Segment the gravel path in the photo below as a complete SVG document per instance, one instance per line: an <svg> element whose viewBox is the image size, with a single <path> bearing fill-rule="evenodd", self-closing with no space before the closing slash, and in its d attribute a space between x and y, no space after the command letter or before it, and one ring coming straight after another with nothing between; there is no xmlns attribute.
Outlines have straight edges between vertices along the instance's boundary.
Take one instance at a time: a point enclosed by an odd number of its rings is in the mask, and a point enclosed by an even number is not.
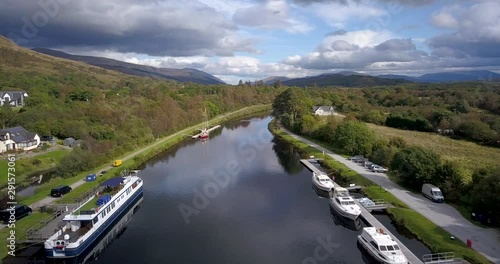
<svg viewBox="0 0 500 264"><path fill-rule="evenodd" d="M324 152L336 160L341 162L351 169L368 179L381 186L391 193L411 208L427 218L453 235L465 243L468 239L472 239L472 247L494 263L500 263L500 232L495 229L484 228L476 226L463 217L455 208L445 203L435 203L423 197L419 194L415 194L405 189L394 183L383 173L374 173L365 169L365 168L310 141L292 133L282 127L282 130L299 140L307 144Z"/></svg>

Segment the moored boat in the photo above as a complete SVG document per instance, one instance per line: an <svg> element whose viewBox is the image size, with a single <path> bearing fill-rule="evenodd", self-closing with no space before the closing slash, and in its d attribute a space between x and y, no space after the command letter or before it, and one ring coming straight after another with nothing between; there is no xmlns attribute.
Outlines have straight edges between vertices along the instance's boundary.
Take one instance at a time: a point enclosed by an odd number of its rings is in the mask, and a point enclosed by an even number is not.
<svg viewBox="0 0 500 264"><path fill-rule="evenodd" d="M364 227L362 233L358 237L358 241L368 253L378 261L383 263L390 264L407 264L408 262L407 258L405 257L396 241L395 242L389 234L384 233L383 229L378 229L374 227Z"/></svg>
<svg viewBox="0 0 500 264"><path fill-rule="evenodd" d="M358 218L361 213L360 207L355 203L354 199L350 195L347 189L339 186L334 188L330 191L330 207L336 211L340 215L347 218L354 220Z"/></svg>
<svg viewBox="0 0 500 264"><path fill-rule="evenodd" d="M45 253L48 258L70 258L77 257L99 238L102 234L134 204L142 197L143 187L143 180L136 175L131 175L124 177L118 177L110 179L102 183L100 192L95 196L90 198L82 205L78 207L64 217L62 223L57 231L45 241L44 245L45 249Z"/></svg>
<svg viewBox="0 0 500 264"><path fill-rule="evenodd" d="M333 181L325 174L320 174L313 172L312 176L312 180L315 187L316 188L321 191L323 191L327 193L334 187Z"/></svg>

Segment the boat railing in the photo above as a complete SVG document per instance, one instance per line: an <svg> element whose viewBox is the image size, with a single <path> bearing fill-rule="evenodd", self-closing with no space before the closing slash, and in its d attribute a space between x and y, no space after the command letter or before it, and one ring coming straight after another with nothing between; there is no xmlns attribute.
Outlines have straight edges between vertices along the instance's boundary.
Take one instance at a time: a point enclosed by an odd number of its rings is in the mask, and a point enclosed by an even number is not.
<svg viewBox="0 0 500 264"><path fill-rule="evenodd" d="M44 219L39 221L34 225L27 229L25 229L25 239L28 241L43 241L48 238L42 236L44 235L39 231L39 230L46 226L49 223L56 218L60 216L65 212L66 212L65 207L63 210L63 207L58 207L56 211L54 211L51 215Z"/></svg>
<svg viewBox="0 0 500 264"><path fill-rule="evenodd" d="M455 253L453 252L445 252L441 253L426 254L423 257L424 264L460 264L464 263L464 260L459 258L455 258Z"/></svg>
<svg viewBox="0 0 500 264"><path fill-rule="evenodd" d="M385 200L381 199L374 199L372 200L375 205L386 205L388 204Z"/></svg>

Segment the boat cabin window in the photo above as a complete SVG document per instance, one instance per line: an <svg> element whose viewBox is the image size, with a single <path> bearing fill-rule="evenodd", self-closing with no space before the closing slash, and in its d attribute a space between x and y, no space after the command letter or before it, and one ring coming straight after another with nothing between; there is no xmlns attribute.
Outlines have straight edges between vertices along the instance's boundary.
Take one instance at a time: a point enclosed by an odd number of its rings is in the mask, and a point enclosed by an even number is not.
<svg viewBox="0 0 500 264"><path fill-rule="evenodd" d="M393 245L394 249L396 250L400 250L400 249L397 245Z"/></svg>
<svg viewBox="0 0 500 264"><path fill-rule="evenodd" d="M378 248L378 246L374 241L370 241L371 245L375 248Z"/></svg>
<svg viewBox="0 0 500 264"><path fill-rule="evenodd" d="M390 251L394 251L395 250L393 246L389 245L388 244L387 249Z"/></svg>
<svg viewBox="0 0 500 264"><path fill-rule="evenodd" d="M93 225L95 225L98 221L98 216L96 216L92 221Z"/></svg>
<svg viewBox="0 0 500 264"><path fill-rule="evenodd" d="M382 244L380 247L380 251L387 251L387 250L386 246L382 246Z"/></svg>
<svg viewBox="0 0 500 264"><path fill-rule="evenodd" d="M79 223L81 223L81 226L79 227L84 228L88 228L88 229L92 228L93 225L91 220L83 220Z"/></svg>

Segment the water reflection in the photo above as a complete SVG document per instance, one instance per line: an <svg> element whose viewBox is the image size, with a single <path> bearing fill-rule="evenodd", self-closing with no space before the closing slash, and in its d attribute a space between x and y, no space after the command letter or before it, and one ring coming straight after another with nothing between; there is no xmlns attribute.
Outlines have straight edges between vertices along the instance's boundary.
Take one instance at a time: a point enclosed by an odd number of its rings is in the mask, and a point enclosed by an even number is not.
<svg viewBox="0 0 500 264"><path fill-rule="evenodd" d="M297 150L293 145L286 142L276 137L272 139L273 144L272 148L276 154L279 162L285 170L288 173L292 175L299 173L304 170L304 166L300 162L301 157Z"/></svg>
<svg viewBox="0 0 500 264"><path fill-rule="evenodd" d="M353 219L346 218L340 215L334 210L333 210L330 205L330 212L332 216L332 219L335 225L344 227L354 231L360 231L362 227L366 227L360 217L355 220L351 220Z"/></svg>

